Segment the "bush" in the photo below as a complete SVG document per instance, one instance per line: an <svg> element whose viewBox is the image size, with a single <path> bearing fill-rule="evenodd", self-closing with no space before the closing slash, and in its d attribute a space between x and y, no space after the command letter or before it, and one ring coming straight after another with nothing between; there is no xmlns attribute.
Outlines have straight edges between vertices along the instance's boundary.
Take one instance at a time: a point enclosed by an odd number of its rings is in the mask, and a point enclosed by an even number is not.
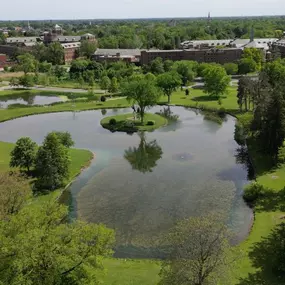
<svg viewBox="0 0 285 285"><path fill-rule="evenodd" d="M148 126L152 126L155 125L155 121L151 120L150 119L147 123Z"/></svg>
<svg viewBox="0 0 285 285"><path fill-rule="evenodd" d="M210 113L205 113L204 118L204 120L211 121L221 125L223 122L223 120L218 116L216 115L218 114L212 113L208 112Z"/></svg>
<svg viewBox="0 0 285 285"><path fill-rule="evenodd" d="M223 118L226 116L226 111L224 107L222 107L217 111L219 112L217 112L220 117Z"/></svg>
<svg viewBox="0 0 285 285"><path fill-rule="evenodd" d="M101 96L100 100L101 102L105 102L106 101L106 97L105 96Z"/></svg>
<svg viewBox="0 0 285 285"><path fill-rule="evenodd" d="M112 118L109 120L109 124L113 126L116 125L117 122L116 119Z"/></svg>
<svg viewBox="0 0 285 285"><path fill-rule="evenodd" d="M265 195L267 189L261 185L257 183L253 183L251 184L245 188L243 196L244 199L247 203L252 204L256 202L257 200Z"/></svg>

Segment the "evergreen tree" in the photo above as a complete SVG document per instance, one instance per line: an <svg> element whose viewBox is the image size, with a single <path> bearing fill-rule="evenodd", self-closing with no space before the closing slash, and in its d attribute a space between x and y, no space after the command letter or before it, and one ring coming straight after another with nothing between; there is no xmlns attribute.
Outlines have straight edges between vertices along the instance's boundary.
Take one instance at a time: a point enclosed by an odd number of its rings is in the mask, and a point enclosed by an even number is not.
<svg viewBox="0 0 285 285"><path fill-rule="evenodd" d="M68 149L62 144L60 139L56 133L49 133L46 137L42 146L39 148L36 160L36 171L38 179L36 182L36 186L38 190L53 190L63 185L64 182L69 176L70 158L68 153Z"/></svg>

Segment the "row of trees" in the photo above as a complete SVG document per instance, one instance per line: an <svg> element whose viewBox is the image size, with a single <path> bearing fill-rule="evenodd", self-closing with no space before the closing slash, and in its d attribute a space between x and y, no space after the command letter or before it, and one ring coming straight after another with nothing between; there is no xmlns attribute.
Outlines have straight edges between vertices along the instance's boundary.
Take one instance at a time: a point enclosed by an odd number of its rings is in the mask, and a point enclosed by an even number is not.
<svg viewBox="0 0 285 285"><path fill-rule="evenodd" d="M251 109L253 110L253 116L245 125L246 136L257 140L262 152L273 157L274 163L277 163L278 153L282 151L285 138L285 84L285 64L284 60L279 60L265 64L261 72L258 80L255 80L245 77L239 81L237 98L240 109L247 111Z"/></svg>

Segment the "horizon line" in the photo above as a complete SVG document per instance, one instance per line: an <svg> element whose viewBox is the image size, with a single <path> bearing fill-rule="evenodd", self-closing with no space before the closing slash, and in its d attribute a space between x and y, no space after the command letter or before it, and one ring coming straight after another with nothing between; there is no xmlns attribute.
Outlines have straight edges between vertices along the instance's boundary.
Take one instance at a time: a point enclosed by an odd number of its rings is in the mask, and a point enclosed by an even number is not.
<svg viewBox="0 0 285 285"><path fill-rule="evenodd" d="M131 20L163 20L176 19L180 20L185 19L208 19L208 15L204 16L190 17L182 16L172 17L168 16L164 17L148 17L126 18L75 18L62 18L40 19L22 19L4 20L0 20L0 24L2 22L6 22L27 21L110 21ZM273 17L285 17L285 15L242 15L238 16L211 16L211 19L228 18L252 18Z"/></svg>

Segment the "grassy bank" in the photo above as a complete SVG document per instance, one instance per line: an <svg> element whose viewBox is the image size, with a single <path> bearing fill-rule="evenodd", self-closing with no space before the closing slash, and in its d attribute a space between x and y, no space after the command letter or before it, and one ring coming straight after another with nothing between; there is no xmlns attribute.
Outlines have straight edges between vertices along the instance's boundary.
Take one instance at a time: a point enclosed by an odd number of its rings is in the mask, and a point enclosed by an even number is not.
<svg viewBox="0 0 285 285"><path fill-rule="evenodd" d="M157 114L146 113L144 118L144 122L142 124L140 120L141 119L138 119L134 121L132 112L128 114L124 114L113 116L106 117L102 119L100 123L101 123L102 127L103 127L113 132L115 131L124 132L150 131L152 131L166 125L167 123L167 119ZM112 125L112 120L115 120ZM149 123L150 122L154 125L150 125Z"/></svg>
<svg viewBox="0 0 285 285"><path fill-rule="evenodd" d="M251 232L246 240L237 246L237 250L243 252L243 258L238 261L232 273L231 278L226 285L231 284L238 284L239 279L245 277L250 273L254 273L257 269L252 266L248 254L253 245L268 235L275 225L281 222L280 216L284 216L279 207L270 207L266 208L257 206L255 213L255 221ZM102 274L101 278L104 284L128 285L135 284L157 284L159 268L159 263L147 260L140 261L109 259L104 261L106 269L106 274ZM69 111L80 111L94 109L128 107L129 103L123 97L115 100L109 100L105 103L87 102L77 102L76 104L69 102L47 107L34 107L5 110L0 110L0 121L4 121L23 116L34 114ZM229 91L228 95L219 102L216 100L204 94L202 90L191 90L189 96L185 96L184 91L178 91L174 93L171 99L172 104L177 105L209 109L218 109L222 107L226 109L226 111L235 115L239 113L236 95L236 88L231 87ZM265 156L261 156L256 152L254 148L250 148L250 153L255 167L257 171L257 181L263 185L271 188L277 192L285 186L285 165L282 165L275 169L271 169ZM7 169L7 163L12 145L5 143L0 143L0 171ZM83 158L78 150L71 150L75 152L72 155L74 162L72 162L74 174L79 172L82 165L87 158ZM168 98L163 96L160 100L160 104L166 104Z"/></svg>

